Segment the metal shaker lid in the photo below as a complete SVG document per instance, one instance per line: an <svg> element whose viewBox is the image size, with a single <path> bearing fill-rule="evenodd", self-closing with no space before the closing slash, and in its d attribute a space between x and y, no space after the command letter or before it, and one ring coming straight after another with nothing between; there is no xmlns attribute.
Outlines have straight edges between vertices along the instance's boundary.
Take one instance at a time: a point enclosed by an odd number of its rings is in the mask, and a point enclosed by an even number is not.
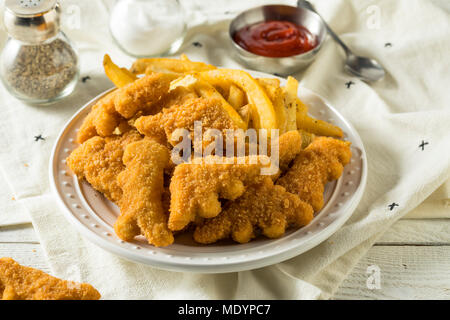
<svg viewBox="0 0 450 320"><path fill-rule="evenodd" d="M4 22L7 32L14 38L23 41L33 43L38 43L54 36L59 32L60 24L60 8L57 0L6 0L5 3Z"/></svg>

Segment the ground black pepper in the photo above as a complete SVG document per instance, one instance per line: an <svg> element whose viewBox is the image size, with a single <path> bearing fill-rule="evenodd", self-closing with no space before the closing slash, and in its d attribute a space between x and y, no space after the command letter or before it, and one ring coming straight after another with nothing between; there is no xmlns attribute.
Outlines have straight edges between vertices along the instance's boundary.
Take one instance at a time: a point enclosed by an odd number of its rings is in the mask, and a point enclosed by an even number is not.
<svg viewBox="0 0 450 320"><path fill-rule="evenodd" d="M19 94L34 99L51 99L58 96L77 75L77 55L68 43L59 39L52 41L53 42L36 45L22 45L15 56L6 67L5 77L10 87Z"/></svg>

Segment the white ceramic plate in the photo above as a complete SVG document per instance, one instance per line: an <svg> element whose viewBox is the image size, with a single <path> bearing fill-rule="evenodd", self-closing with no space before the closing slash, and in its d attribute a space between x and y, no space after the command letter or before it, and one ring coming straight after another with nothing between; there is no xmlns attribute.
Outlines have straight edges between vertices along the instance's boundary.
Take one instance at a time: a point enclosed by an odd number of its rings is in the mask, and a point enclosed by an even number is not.
<svg viewBox="0 0 450 320"><path fill-rule="evenodd" d="M126 259L150 265L162 269L187 272L216 273L240 271L263 267L280 262L298 255L318 245L338 230L351 215L359 203L365 188L367 173L367 159L362 142L357 132L339 113L316 94L304 88L299 88L299 96L309 107L311 116L331 122L341 127L345 134L345 139L352 142L352 159L350 164L346 166L342 177L337 181L327 184L325 191L326 204L309 225L298 230L288 231L282 238L276 239L258 238L246 244L237 244L230 241L225 241L211 245L197 245L187 233L177 237L175 243L168 247L158 248L148 244L142 236L133 242L124 242L115 235L113 225L120 212L117 207L83 181L79 181L66 165L65 158L77 147L76 138L77 131L83 120L97 100L107 93L106 92L89 102L70 119L60 134L52 152L50 167L50 183L66 217L84 237L103 248ZM250 71L254 77L274 77L271 75ZM283 85L285 80L281 79Z"/></svg>

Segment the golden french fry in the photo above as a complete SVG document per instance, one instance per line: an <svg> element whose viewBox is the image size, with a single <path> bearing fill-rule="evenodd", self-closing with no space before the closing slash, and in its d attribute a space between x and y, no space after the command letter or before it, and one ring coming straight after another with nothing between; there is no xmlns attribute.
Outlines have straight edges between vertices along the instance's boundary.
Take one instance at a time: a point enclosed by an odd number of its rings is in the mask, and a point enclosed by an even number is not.
<svg viewBox="0 0 450 320"><path fill-rule="evenodd" d="M257 80L261 83L267 85L275 86L276 87L280 87L280 80L276 78L258 78Z"/></svg>
<svg viewBox="0 0 450 320"><path fill-rule="evenodd" d="M183 54L180 55L180 60L185 61L190 61L190 60L187 55L183 53Z"/></svg>
<svg viewBox="0 0 450 320"><path fill-rule="evenodd" d="M179 87L191 88L194 84L198 82L198 79L192 75L187 75L174 80L170 83L169 91L171 91Z"/></svg>
<svg viewBox="0 0 450 320"><path fill-rule="evenodd" d="M334 125L327 122L309 117L307 114L303 114L297 111L297 125L298 129L304 130L311 133L322 136L327 136L340 137L344 136L342 130L338 127Z"/></svg>
<svg viewBox="0 0 450 320"><path fill-rule="evenodd" d="M299 98L296 99L297 105L297 113L299 112L303 114L307 114L308 110L308 108L306 104L302 102Z"/></svg>
<svg viewBox="0 0 450 320"><path fill-rule="evenodd" d="M202 80L197 78L192 75L186 75L185 77L172 81L171 85L169 90L172 90L180 86L192 89L201 97L208 99L213 99L218 100L221 104L222 108L225 110L237 127L243 129L247 129L247 123L243 120L239 114L225 99L212 85Z"/></svg>
<svg viewBox="0 0 450 320"><path fill-rule="evenodd" d="M286 84L284 88L285 94L285 104L287 119L286 131L297 130L297 123L296 119L297 107L297 102L298 82L294 77L288 76Z"/></svg>
<svg viewBox="0 0 450 320"><path fill-rule="evenodd" d="M135 74L141 74L155 72L162 72L185 73L191 73L200 72L208 70L216 69L216 67L211 65L206 64L201 62L195 62L187 60L183 60L167 58L143 58L135 61L131 68L131 72Z"/></svg>
<svg viewBox="0 0 450 320"><path fill-rule="evenodd" d="M245 105L245 95L243 91L235 85L231 84L230 87L227 101L228 99L229 104L233 106L236 110Z"/></svg>
<svg viewBox="0 0 450 320"><path fill-rule="evenodd" d="M253 124L256 129L267 129L270 136L270 129L278 129L277 125L275 111L272 103L266 92L258 82L246 72L241 70L223 69L217 69L199 73L200 77L209 83L215 86L219 86L231 82L240 88L246 93L248 102L254 106L256 112L252 112L252 119Z"/></svg>
<svg viewBox="0 0 450 320"><path fill-rule="evenodd" d="M230 90L230 85L231 87L232 83L224 83L223 85L219 86L214 86L215 89L228 101L229 94Z"/></svg>
<svg viewBox="0 0 450 320"><path fill-rule="evenodd" d="M279 133L280 135L286 132L287 122L287 116L285 107L284 102L284 97L283 90L279 87L279 81L268 81L273 79L262 78L257 80L262 86L265 90L273 104L277 121L277 126L280 131ZM272 80L278 80L277 78ZM277 82L278 82L278 86L277 87Z"/></svg>
<svg viewBox="0 0 450 320"><path fill-rule="evenodd" d="M301 136L302 140L302 149L304 149L310 144L311 144L315 137L316 136L312 133L308 132L304 130L298 130Z"/></svg>
<svg viewBox="0 0 450 320"><path fill-rule="evenodd" d="M248 127L249 121L250 121L251 113L253 106L249 104L247 104L241 107L237 110L239 114Z"/></svg>
<svg viewBox="0 0 450 320"><path fill-rule="evenodd" d="M128 70L124 68L119 67L113 62L108 54L104 54L103 64L105 73L110 80L118 87L122 87L126 85L135 81L138 78Z"/></svg>

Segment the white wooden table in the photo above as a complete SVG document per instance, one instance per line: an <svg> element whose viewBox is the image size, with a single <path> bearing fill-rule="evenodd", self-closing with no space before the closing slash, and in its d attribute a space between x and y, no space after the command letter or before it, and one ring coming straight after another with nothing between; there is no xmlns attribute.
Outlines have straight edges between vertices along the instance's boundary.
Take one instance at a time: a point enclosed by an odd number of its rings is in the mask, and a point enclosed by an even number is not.
<svg viewBox="0 0 450 320"><path fill-rule="evenodd" d="M421 220L402 220L398 222L384 235L358 264L350 275L343 283L336 294L334 299L450 299L450 219L423 219ZM9 256L21 263L30 266L49 272L49 268L38 240L31 225L23 225L11 227L0 227L0 257ZM369 271L378 267L380 271L380 287L369 289L367 284L368 278L373 274Z"/></svg>

